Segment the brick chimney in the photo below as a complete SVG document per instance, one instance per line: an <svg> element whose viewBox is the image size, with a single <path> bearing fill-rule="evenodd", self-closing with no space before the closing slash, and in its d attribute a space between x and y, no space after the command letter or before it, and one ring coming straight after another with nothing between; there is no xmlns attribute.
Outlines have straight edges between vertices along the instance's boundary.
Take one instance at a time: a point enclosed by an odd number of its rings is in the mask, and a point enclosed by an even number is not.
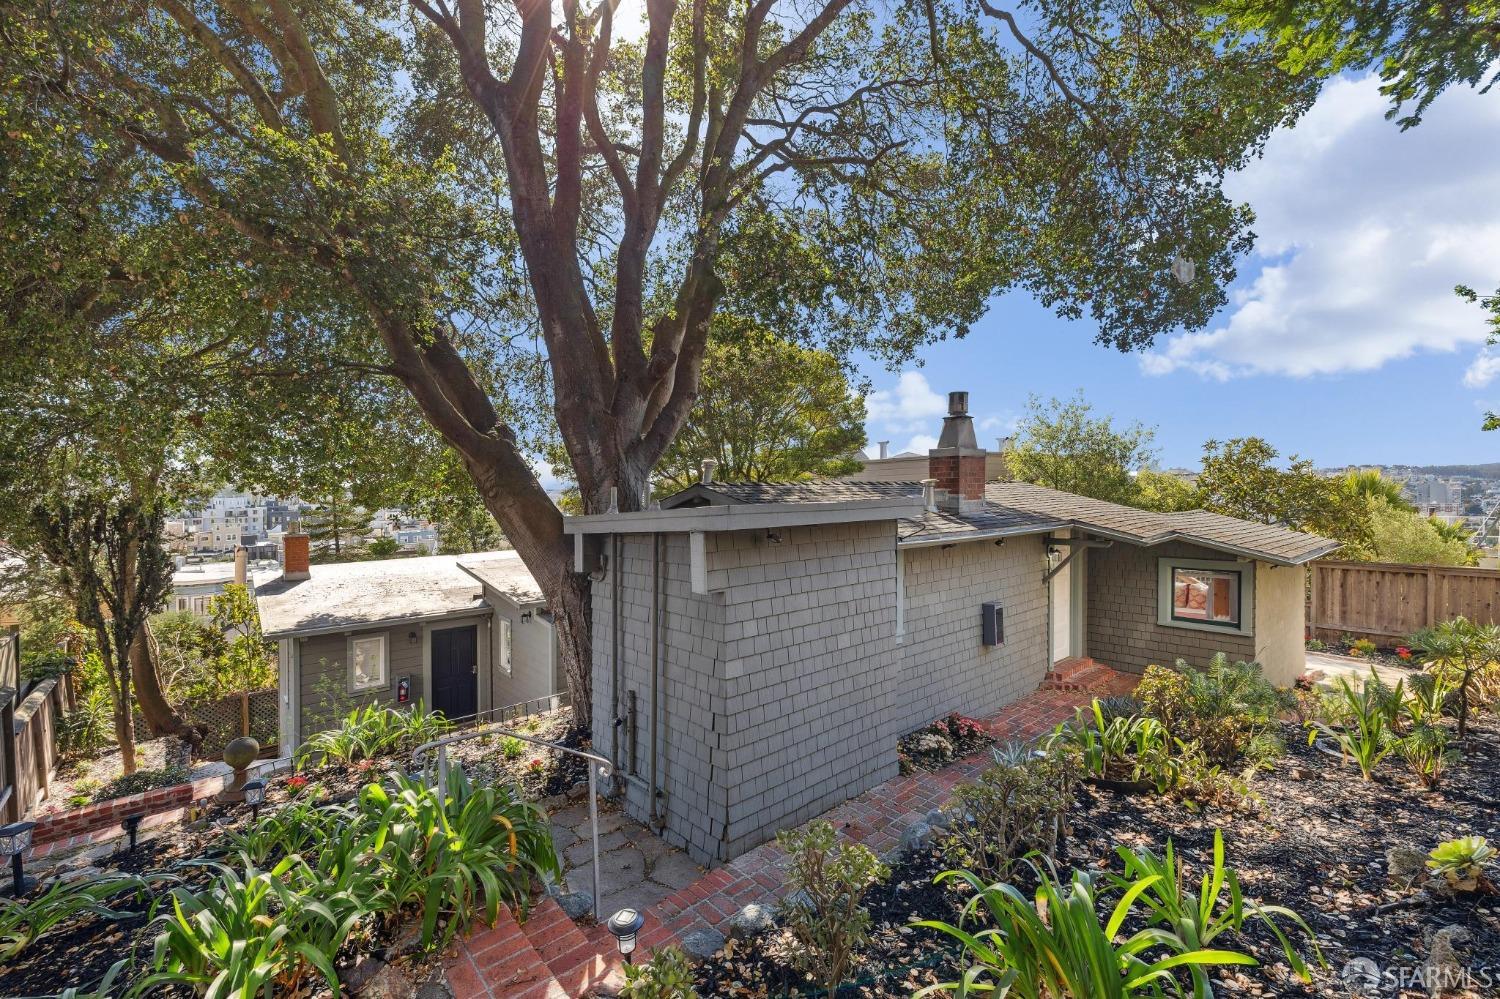
<svg viewBox="0 0 1500 999"><path fill-rule="evenodd" d="M310 578L310 543L308 535L299 531L295 533L289 532L283 536L283 565L282 578L286 580L305 580Z"/></svg>
<svg viewBox="0 0 1500 999"><path fill-rule="evenodd" d="M949 392L949 414L944 420L938 446L929 451L929 477L936 480L938 505L942 509L960 513L975 512L983 508L986 467L986 452L978 446L973 421L968 412L968 392Z"/></svg>

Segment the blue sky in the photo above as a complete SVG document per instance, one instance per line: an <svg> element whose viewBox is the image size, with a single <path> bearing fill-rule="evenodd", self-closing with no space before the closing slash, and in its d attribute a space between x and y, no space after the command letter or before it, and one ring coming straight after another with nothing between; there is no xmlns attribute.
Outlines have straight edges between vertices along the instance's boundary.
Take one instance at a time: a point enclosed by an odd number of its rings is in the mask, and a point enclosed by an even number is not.
<svg viewBox="0 0 1500 999"><path fill-rule="evenodd" d="M1124 355L1094 344L1092 324L1063 322L1022 294L998 298L967 339L925 347L922 366L895 373L871 366L869 440L891 439L894 450L928 446L942 416L944 392L965 388L985 439L1007 432L1030 394L1065 397L1080 389L1099 412L1155 426L1163 464L1194 466L1204 440L1254 434L1326 466L1347 463L1450 463L1500 460L1500 434L1478 431L1485 408L1500 409L1500 348L1486 351L1484 314L1451 293L1455 283L1468 283L1487 294L1500 280L1500 98L1457 89L1439 99L1420 127L1403 133L1383 118L1387 105L1372 77L1335 80L1296 127L1273 135L1264 157L1230 180L1228 193L1256 209L1257 249L1241 263L1229 304L1203 332L1162 339L1149 353Z"/></svg>

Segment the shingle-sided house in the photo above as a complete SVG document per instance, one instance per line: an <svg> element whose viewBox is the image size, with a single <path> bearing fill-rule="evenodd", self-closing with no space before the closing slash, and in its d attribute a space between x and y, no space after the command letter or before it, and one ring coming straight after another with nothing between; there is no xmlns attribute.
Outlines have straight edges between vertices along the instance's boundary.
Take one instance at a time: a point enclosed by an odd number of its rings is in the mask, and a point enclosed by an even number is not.
<svg viewBox="0 0 1500 999"><path fill-rule="evenodd" d="M283 573L256 590L263 632L278 643L280 745L294 747L356 706L372 703L411 705L420 702L456 720L564 691L552 625L539 586L514 551L308 565L306 535L288 535Z"/></svg>
<svg viewBox="0 0 1500 999"><path fill-rule="evenodd" d="M897 738L949 712L987 715L1036 689L1056 662L1086 657L1128 672L1181 657L1200 663L1218 651L1261 662L1275 682L1288 685L1303 670L1303 564L1337 547L1323 538L1203 512L1156 514L1023 483L987 483L963 392L955 394L925 482L698 483L650 511L567 518L580 571L592 571L595 747L617 763L627 809L704 863L729 859L897 773Z"/></svg>

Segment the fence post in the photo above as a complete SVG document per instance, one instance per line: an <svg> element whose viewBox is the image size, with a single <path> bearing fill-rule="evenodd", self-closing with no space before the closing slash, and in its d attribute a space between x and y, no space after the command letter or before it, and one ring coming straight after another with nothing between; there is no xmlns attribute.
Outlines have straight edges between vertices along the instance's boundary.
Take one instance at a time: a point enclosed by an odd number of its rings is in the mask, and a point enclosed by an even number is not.
<svg viewBox="0 0 1500 999"><path fill-rule="evenodd" d="M248 737L251 733L251 725L249 691L241 691L239 695L241 711L241 730L240 735Z"/></svg>
<svg viewBox="0 0 1500 999"><path fill-rule="evenodd" d="M1432 566L1426 566L1426 600L1425 627L1433 627L1437 622L1436 599L1437 589L1436 568Z"/></svg>
<svg viewBox="0 0 1500 999"><path fill-rule="evenodd" d="M1319 577L1322 568L1316 560L1309 564L1309 577L1310 581L1308 634L1308 638L1318 638L1318 629L1320 624L1318 595L1320 582Z"/></svg>

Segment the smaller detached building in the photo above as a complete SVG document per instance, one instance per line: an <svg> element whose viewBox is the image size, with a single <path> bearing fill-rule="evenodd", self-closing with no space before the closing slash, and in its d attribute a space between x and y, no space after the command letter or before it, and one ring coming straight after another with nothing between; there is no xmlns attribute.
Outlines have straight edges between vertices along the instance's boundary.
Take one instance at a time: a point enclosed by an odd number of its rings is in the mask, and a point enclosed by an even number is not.
<svg viewBox="0 0 1500 999"><path fill-rule="evenodd" d="M297 747L310 735L332 725L356 706L378 703L399 707L419 702L457 721L564 690L551 621L539 587L514 551L309 565L307 535L287 535L282 573L256 590L263 632L278 645L280 745Z"/></svg>
<svg viewBox="0 0 1500 999"><path fill-rule="evenodd" d="M564 529L575 537L576 570L592 573L595 750L609 755L623 781L625 808L702 863L724 862L898 773L897 738L951 712L987 716L1036 689L1058 662L1089 658L1128 672L1181 657L1200 664L1217 652L1262 663L1273 682L1289 684L1304 670L1303 564L1338 547L1327 539L1199 511L1163 515L1022 483L986 482L986 452L976 446L965 393L956 393L921 482L814 481L785 484L703 482L668 498L655 510L567 518Z"/></svg>

